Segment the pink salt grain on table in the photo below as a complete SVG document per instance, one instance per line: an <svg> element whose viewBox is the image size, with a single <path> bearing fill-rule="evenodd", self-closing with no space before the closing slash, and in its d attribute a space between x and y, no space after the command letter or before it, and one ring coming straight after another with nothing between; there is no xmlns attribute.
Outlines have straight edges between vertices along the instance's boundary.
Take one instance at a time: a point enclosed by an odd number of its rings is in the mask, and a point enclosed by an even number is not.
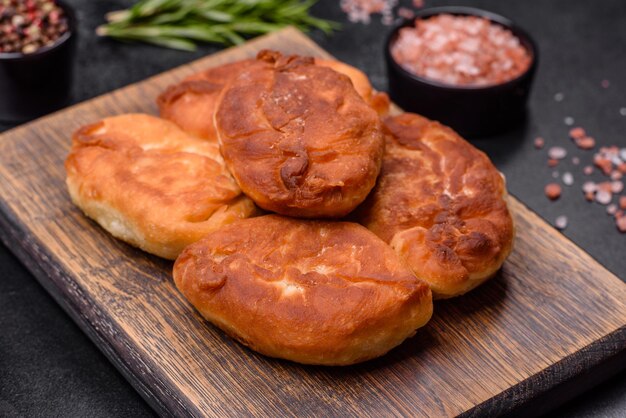
<svg viewBox="0 0 626 418"><path fill-rule="evenodd" d="M550 159L560 160L561 159L565 158L567 155L567 151L565 148L561 147L553 146L555 147L551 147L548 151L548 155Z"/></svg>
<svg viewBox="0 0 626 418"><path fill-rule="evenodd" d="M608 205L611 202L612 198L612 194L610 191L602 190L598 190L598 191L595 196L595 200L600 204L604 205Z"/></svg>
<svg viewBox="0 0 626 418"><path fill-rule="evenodd" d="M393 24L393 9L397 4L397 0L340 0L340 8L346 13L349 21L355 23L359 23L370 24L372 14L381 14L383 24L388 25Z"/></svg>
<svg viewBox="0 0 626 418"><path fill-rule="evenodd" d="M569 132L570 137L573 139L580 139L586 136L586 134L585 130L581 127L574 127L576 128L572 128Z"/></svg>
<svg viewBox="0 0 626 418"><path fill-rule="evenodd" d="M414 26L400 29L398 37L391 47L391 55L404 69L416 75L446 84L465 86L485 86L503 83L518 77L528 69L531 63L531 56L512 32L507 29L484 18L475 16L456 16L448 14L441 14L425 19L416 19Z"/></svg>
<svg viewBox="0 0 626 418"><path fill-rule="evenodd" d="M563 230L567 227L568 223L568 219L566 216L562 215L560 216L558 216L555 220L555 227L560 230Z"/></svg>
<svg viewBox="0 0 626 418"><path fill-rule="evenodd" d="M593 149L595 147L596 143L595 139L592 137L585 136L580 138L575 139L576 144L580 149L587 150Z"/></svg>
<svg viewBox="0 0 626 418"><path fill-rule="evenodd" d="M555 183L550 183L545 186L544 191L545 195L551 200L555 200L558 199L561 195L561 187L559 184Z"/></svg>
<svg viewBox="0 0 626 418"><path fill-rule="evenodd" d="M616 214L618 208L616 204L611 204L607 206L606 210L608 215L612 216Z"/></svg>

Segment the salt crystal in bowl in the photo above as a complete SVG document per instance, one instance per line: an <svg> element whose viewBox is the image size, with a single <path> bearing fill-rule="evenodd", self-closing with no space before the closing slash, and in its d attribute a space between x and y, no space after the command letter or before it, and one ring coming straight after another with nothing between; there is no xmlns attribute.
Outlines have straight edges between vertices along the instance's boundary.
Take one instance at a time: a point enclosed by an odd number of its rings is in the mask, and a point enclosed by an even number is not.
<svg viewBox="0 0 626 418"><path fill-rule="evenodd" d="M385 54L391 99L405 110L415 112L449 125L463 135L470 137L481 137L493 135L514 128L525 119L527 101L538 62L537 45L525 31L506 18L490 12L470 7L438 7L419 10L414 19L406 20L391 32L385 44ZM527 53L528 60L523 67L515 68L518 62L505 59L492 63L497 67L492 75L484 73L485 61L493 58L476 54L484 45L488 41L495 55L504 49L518 56L520 50ZM421 32L424 38L402 36L402 55L398 55L397 43L401 37L401 31L434 17L445 30L438 30L435 24ZM468 37L459 41L456 35L450 35L459 24ZM486 19L491 23L485 26L481 19L454 19L468 16ZM482 40L472 37L472 30L487 37ZM411 60L427 60L411 68ZM426 53L419 52L426 47ZM437 49L441 48L441 56Z"/></svg>

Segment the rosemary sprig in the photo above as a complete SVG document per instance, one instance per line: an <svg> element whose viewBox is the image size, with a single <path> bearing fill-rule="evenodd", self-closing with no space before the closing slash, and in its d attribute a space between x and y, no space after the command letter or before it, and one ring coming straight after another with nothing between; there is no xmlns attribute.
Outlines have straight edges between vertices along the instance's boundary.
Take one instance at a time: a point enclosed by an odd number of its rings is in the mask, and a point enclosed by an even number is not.
<svg viewBox="0 0 626 418"><path fill-rule="evenodd" d="M170 48L190 51L195 50L197 42L206 42L230 45L244 42L245 38L267 33L292 24L305 32L314 27L328 34L340 27L338 23L313 17L308 12L317 0L141 0L129 9L108 13L106 17L107 23L98 27L95 32L101 36L108 36L116 39L145 42Z"/></svg>

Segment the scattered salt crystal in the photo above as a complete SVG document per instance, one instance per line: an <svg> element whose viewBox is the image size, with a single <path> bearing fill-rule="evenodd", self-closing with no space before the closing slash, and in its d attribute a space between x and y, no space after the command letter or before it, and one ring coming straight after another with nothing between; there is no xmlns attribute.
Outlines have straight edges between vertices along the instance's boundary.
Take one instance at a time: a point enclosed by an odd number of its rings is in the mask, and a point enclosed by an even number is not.
<svg viewBox="0 0 626 418"><path fill-rule="evenodd" d="M568 223L568 219L566 216L562 215L560 216L558 216L555 220L555 227L560 230L563 230L567 227Z"/></svg>
<svg viewBox="0 0 626 418"><path fill-rule="evenodd" d="M381 15L383 24L389 24L393 23L393 9L397 4L398 0L340 0L340 8L346 13L349 21L355 23L369 24L371 20L371 15L377 13Z"/></svg>
<svg viewBox="0 0 626 418"><path fill-rule="evenodd" d="M544 191L545 195L551 200L555 200L559 198L561 194L561 187L559 184L555 183L550 183L545 186Z"/></svg>
<svg viewBox="0 0 626 418"><path fill-rule="evenodd" d="M626 196L621 196L619 199L619 205L620 209L626 209Z"/></svg>
<svg viewBox="0 0 626 418"><path fill-rule="evenodd" d="M581 127L577 127L570 129L569 134L570 137L576 139L582 138L586 136L586 134L585 130Z"/></svg>
<svg viewBox="0 0 626 418"><path fill-rule="evenodd" d="M424 0L413 0L413 2L412 3L415 8L420 8L424 7Z"/></svg>
<svg viewBox="0 0 626 418"><path fill-rule="evenodd" d="M622 181L614 181L612 182L611 183L611 192L615 194L617 194L621 193L624 189L624 185Z"/></svg>
<svg viewBox="0 0 626 418"><path fill-rule="evenodd" d="M618 208L616 204L611 204L607 206L606 211L608 215L614 215L617 211Z"/></svg>
<svg viewBox="0 0 626 418"><path fill-rule="evenodd" d="M622 161L626 162L626 148L623 148L619 150L619 157L620 157Z"/></svg>
<svg viewBox="0 0 626 418"><path fill-rule="evenodd" d="M610 176L611 180L618 180L622 179L623 175L623 173L617 170L614 170L611 174Z"/></svg>
<svg viewBox="0 0 626 418"><path fill-rule="evenodd" d="M595 196L595 201L603 205L606 205L610 203L612 199L612 193L609 191L602 190L598 190Z"/></svg>
<svg viewBox="0 0 626 418"><path fill-rule="evenodd" d="M596 191L597 189L597 187L595 183L591 181L586 181L582 186L582 188L583 192L588 193L592 193Z"/></svg>
<svg viewBox="0 0 626 418"><path fill-rule="evenodd" d="M593 137L583 136L585 137L577 138L576 137L575 142L578 147L582 149L587 150L594 148L596 144L595 140Z"/></svg>
<svg viewBox="0 0 626 418"><path fill-rule="evenodd" d="M621 216L616 219L616 225L619 231L623 233L624 232L626 232L626 216Z"/></svg>
<svg viewBox="0 0 626 418"><path fill-rule="evenodd" d="M591 175L593 172L593 167L591 166L585 166L583 169L583 173L586 175Z"/></svg>
<svg viewBox="0 0 626 418"><path fill-rule="evenodd" d="M622 107L621 109L620 107L620 115L625 116L626 116L626 107Z"/></svg>
<svg viewBox="0 0 626 418"><path fill-rule="evenodd" d="M534 144L535 148L540 149L541 149L544 147L545 143L544 139L541 137L537 137L536 139L535 137Z"/></svg>
<svg viewBox="0 0 626 418"><path fill-rule="evenodd" d="M567 152L565 148L554 146L556 147L551 147L548 151L548 155L550 159L554 159L559 160L564 158L567 156Z"/></svg>
<svg viewBox="0 0 626 418"><path fill-rule="evenodd" d="M612 189L611 182L605 181L604 182L598 183L596 184L597 188L597 190L603 190L601 191L611 192Z"/></svg>
<svg viewBox="0 0 626 418"><path fill-rule="evenodd" d="M558 178L559 177L559 173L558 171L554 171L552 174L553 179L554 178Z"/></svg>
<svg viewBox="0 0 626 418"><path fill-rule="evenodd" d="M597 158L594 158L594 164L599 168L600 168L605 175L609 175L612 171L613 166L611 161L598 155L597 154Z"/></svg>
<svg viewBox="0 0 626 418"><path fill-rule="evenodd" d="M554 100L558 102L561 102L564 98L564 94L560 92L554 95Z"/></svg>
<svg viewBox="0 0 626 418"><path fill-rule="evenodd" d="M571 126L573 125L575 121L574 118L568 116L564 118L564 122L567 126Z"/></svg>
<svg viewBox="0 0 626 418"><path fill-rule="evenodd" d="M563 182L566 186L570 186L573 185L574 181L574 178L571 172L565 172L562 177Z"/></svg>

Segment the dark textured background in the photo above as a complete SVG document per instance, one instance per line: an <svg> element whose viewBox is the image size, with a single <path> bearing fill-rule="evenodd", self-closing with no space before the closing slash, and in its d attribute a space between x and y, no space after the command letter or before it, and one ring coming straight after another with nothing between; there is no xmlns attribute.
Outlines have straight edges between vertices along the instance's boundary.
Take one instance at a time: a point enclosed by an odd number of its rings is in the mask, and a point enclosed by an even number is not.
<svg viewBox="0 0 626 418"><path fill-rule="evenodd" d="M521 0L503 2L498 0L444 1L426 0L427 6L455 4L481 7L512 18L536 38L540 51L540 64L531 101L529 118L526 126L508 134L474 143L487 152L507 177L510 192L550 222L563 213L571 220L565 234L622 279L626 281L626 234L619 234L601 206L585 202L580 191L582 165L590 163L592 153L577 150L567 138L568 127L562 121L570 115L603 145L616 144L626 148L626 117L619 115L619 109L626 106L626 1L620 0L595 2L566 0L537 1ZM119 416L140 417L154 414L149 407L17 260L4 245L0 245L0 416L85 416L96 417ZM106 12L126 7L133 1L67 0L78 12L80 37L73 102L79 102L145 78L215 51L217 47L205 46L193 54L99 39L92 33ZM339 58L366 71L377 88L385 90L386 82L382 50L383 40L390 28L381 25L376 15L370 25L344 23L343 30L329 38L319 33L311 34L317 42ZM572 417L593 416L622 417L626 415L626 374L621 374L560 408L555 414ZM559 171L571 170L575 177L575 186L564 188L563 198L552 204L541 192L553 172L546 165L545 153L533 149L532 138L543 135L548 145L561 144L571 153ZM313 10L316 15L346 22L337 0L320 1ZM569 157L580 155L581 167L573 167ZM565 94L563 102L554 102L553 95L558 92ZM600 86L603 79L611 81L608 90ZM8 125L0 125L0 130L9 129Z"/></svg>

